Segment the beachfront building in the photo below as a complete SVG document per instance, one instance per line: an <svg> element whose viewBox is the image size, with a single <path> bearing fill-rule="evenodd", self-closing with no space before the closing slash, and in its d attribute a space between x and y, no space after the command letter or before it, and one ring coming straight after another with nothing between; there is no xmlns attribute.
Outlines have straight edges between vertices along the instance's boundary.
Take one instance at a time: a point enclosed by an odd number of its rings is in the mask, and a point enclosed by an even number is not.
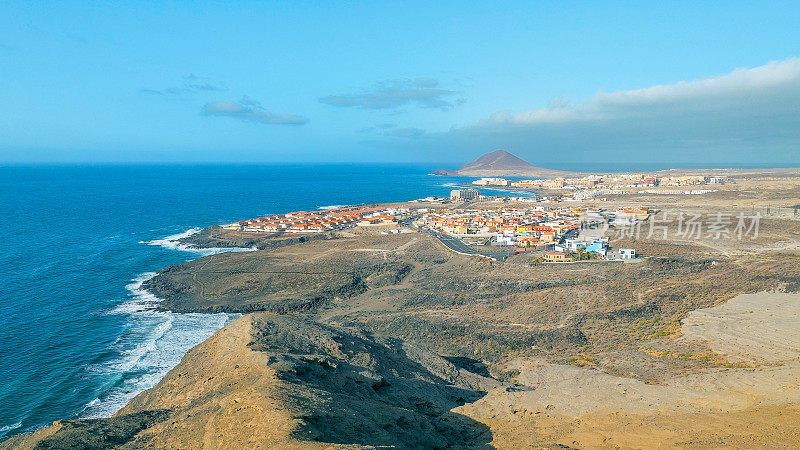
<svg viewBox="0 0 800 450"><path fill-rule="evenodd" d="M541 188L542 180L533 180L529 179L527 180L521 180L513 182L512 181L510 185L513 187L524 188Z"/></svg>
<svg viewBox="0 0 800 450"><path fill-rule="evenodd" d="M482 186L509 186L512 184L509 180L502 178L486 178L486 177L472 182L473 185Z"/></svg>
<svg viewBox="0 0 800 450"><path fill-rule="evenodd" d="M585 241L577 239L565 239L565 245L566 249L574 252L580 249L585 249L589 244Z"/></svg>

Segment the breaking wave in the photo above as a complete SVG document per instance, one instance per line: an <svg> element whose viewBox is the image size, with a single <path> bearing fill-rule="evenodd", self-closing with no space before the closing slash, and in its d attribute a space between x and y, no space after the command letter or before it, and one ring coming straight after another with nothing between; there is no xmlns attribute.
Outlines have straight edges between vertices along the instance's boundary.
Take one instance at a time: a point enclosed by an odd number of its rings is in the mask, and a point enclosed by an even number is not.
<svg viewBox="0 0 800 450"><path fill-rule="evenodd" d="M154 246L159 246L168 249L195 253L200 256L206 256L226 252L244 252L258 250L254 247L216 247L202 248L181 242L181 240L192 236L203 230L200 228L194 227L183 232L162 238L148 241L141 241L141 243Z"/></svg>
<svg viewBox="0 0 800 450"><path fill-rule="evenodd" d="M79 416L87 418L107 417L114 414L139 393L154 386L170 370L178 364L185 353L208 338L215 332L240 315L223 313L211 314L189 313L185 314L153 309L161 299L142 288L143 283L155 276L155 272L148 272L136 277L126 287L129 292L130 299L112 310L111 314L124 314L129 316L129 328L116 340L111 349L117 356L91 367L90 371L109 376L103 394L88 404Z"/></svg>
<svg viewBox="0 0 800 450"><path fill-rule="evenodd" d="M104 376L107 380L101 391L101 395L86 405L80 416L86 418L109 417L126 405L137 394L156 385L166 373L178 364L187 351L207 339L215 332L242 315L222 313L213 314L197 313L178 313L158 310L157 305L162 300L142 287L144 283L155 276L157 272L145 272L136 277L127 285L128 299L110 310L109 314L127 315L128 327L109 349L113 356L93 366L88 370ZM192 228L181 233L142 243L174 250L192 252L200 257L224 252L252 251L256 248L196 248L179 241L200 232L201 228Z"/></svg>

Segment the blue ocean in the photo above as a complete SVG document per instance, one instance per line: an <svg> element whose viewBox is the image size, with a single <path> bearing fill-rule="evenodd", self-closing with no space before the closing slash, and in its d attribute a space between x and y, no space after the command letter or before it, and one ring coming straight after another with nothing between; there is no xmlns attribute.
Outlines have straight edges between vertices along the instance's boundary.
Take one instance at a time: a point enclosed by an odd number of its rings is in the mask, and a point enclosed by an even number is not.
<svg viewBox="0 0 800 450"><path fill-rule="evenodd" d="M32 430L62 418L111 416L137 393L155 384L191 347L202 341L233 318L227 315L177 314L153 311L151 307L158 300L139 288L158 269L208 254L215 250L193 251L176 244L176 239L201 227L275 213L337 205L407 200L432 195L446 195L460 179L425 175L436 167L405 165L232 165L152 166L0 166L0 391L0 438Z"/></svg>

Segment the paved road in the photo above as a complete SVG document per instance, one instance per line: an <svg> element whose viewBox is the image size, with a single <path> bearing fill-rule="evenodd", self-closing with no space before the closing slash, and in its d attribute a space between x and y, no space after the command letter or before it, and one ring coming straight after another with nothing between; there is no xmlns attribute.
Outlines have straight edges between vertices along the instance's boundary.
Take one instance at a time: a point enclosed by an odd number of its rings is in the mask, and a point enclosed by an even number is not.
<svg viewBox="0 0 800 450"><path fill-rule="evenodd" d="M499 261L508 256L509 252L481 252L463 243L460 239L431 230L425 230L431 235L437 239L450 249L458 253L473 255L481 255L489 257Z"/></svg>

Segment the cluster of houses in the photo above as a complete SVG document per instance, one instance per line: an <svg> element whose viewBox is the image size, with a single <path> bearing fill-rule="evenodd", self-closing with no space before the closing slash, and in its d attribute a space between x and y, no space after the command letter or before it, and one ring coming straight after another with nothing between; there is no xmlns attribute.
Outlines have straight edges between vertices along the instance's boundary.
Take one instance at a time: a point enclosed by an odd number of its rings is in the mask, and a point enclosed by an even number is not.
<svg viewBox="0 0 800 450"><path fill-rule="evenodd" d="M531 209L503 208L495 210L438 210L424 213L413 222L416 226L433 230L459 237L483 237L495 245L514 246L525 248L544 248L560 240L563 235L571 230L578 230L580 226L580 219L583 209L568 208L546 209L541 206Z"/></svg>
<svg viewBox="0 0 800 450"><path fill-rule="evenodd" d="M245 220L225 225L221 228L228 230L248 232L268 232L313 233L345 228L353 226L370 226L392 224L396 222L396 216L407 213L407 210L389 209L382 207L351 206L310 212L304 211L299 211Z"/></svg>
<svg viewBox="0 0 800 450"><path fill-rule="evenodd" d="M576 254L594 258L631 259L636 257L635 249L619 249L615 252L610 252L609 239L603 236L579 239L578 236L582 229L612 222L618 226L646 220L651 212L646 208L620 208L613 211L590 210L585 208L548 208L541 205L531 208L504 208L488 210L457 210L443 209L427 211L417 217L413 224L420 228L433 230L464 240L475 241L477 237L483 244L513 247L519 250L549 250L544 253L543 260L549 262L573 261Z"/></svg>
<svg viewBox="0 0 800 450"><path fill-rule="evenodd" d="M679 186L688 186L708 184L721 184L726 182L727 178L723 176L684 175L668 176L658 176L642 173L635 174L591 175L580 178L528 179L511 182L503 179L484 178L474 181L473 184L480 185L499 184L499 181L506 182L502 185L520 188L545 189L582 189L602 187L613 189L632 187Z"/></svg>
<svg viewBox="0 0 800 450"><path fill-rule="evenodd" d="M486 177L478 179L472 182L473 185L480 186L508 186L513 185L511 181L503 178Z"/></svg>
<svg viewBox="0 0 800 450"><path fill-rule="evenodd" d="M593 258L614 258L627 259L636 257L634 249L619 249L612 256L609 250L609 239L602 236L594 238L577 238L582 228L612 222L618 225L637 222L649 218L648 208L621 208L611 211L569 207L550 207L538 205L533 207L463 210L465 209L392 208L369 206L353 206L309 212L299 211L262 217L236 222L221 226L226 230L261 233L314 233L353 227L379 227L383 234L402 232L402 227L398 227L398 218L413 216L415 226L420 229L429 229L464 240L470 240L487 245L511 247L520 250L547 250L541 259L548 262L562 262L574 260L576 254Z"/></svg>

